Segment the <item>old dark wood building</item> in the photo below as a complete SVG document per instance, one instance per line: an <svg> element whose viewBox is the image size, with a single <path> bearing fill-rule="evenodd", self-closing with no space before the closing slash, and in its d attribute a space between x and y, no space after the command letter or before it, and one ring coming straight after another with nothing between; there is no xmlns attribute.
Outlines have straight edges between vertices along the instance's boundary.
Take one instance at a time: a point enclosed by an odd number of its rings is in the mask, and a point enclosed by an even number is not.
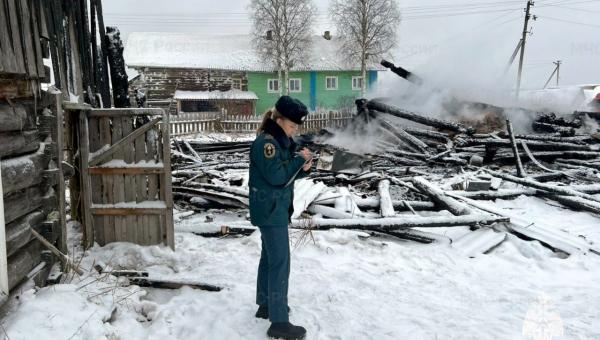
<svg viewBox="0 0 600 340"><path fill-rule="evenodd" d="M213 92L221 92L233 90L248 91L248 81L244 72L236 71L214 70L207 69L165 68L145 67L140 70L140 75L130 84L130 95L134 97L136 89L145 89L146 101L148 107L153 107L162 108L166 110L171 106L171 114L179 112L175 109L179 106L172 103L176 91ZM223 95L221 101L227 101L226 95ZM243 114L235 110L230 113Z"/></svg>
<svg viewBox="0 0 600 340"><path fill-rule="evenodd" d="M43 62L51 53L57 58L55 46L51 42L55 26L53 13L62 12L62 7L39 1L12 1L2 1L0 6L0 152L2 177L3 221L0 232L3 242L0 253L0 284L4 298L21 283L28 278L34 278L37 284L42 284L56 260L32 233L37 232L63 252L67 253L65 219L65 185L62 163L63 159L62 110L56 106L62 101L62 93L44 84L50 83L51 71Z"/></svg>
<svg viewBox="0 0 600 340"><path fill-rule="evenodd" d="M101 0L84 0L68 1L0 0L0 161L2 198L0 216L0 306L22 286L45 285L50 274L53 282L59 282L61 273L70 271L75 266L68 253L72 249L67 246L67 205L72 219L81 223L84 248L116 241L125 241L140 244L164 244L174 248L173 234L168 117L161 109L130 109L122 55L123 49L117 28L104 27ZM66 188L70 194L67 203Z"/></svg>

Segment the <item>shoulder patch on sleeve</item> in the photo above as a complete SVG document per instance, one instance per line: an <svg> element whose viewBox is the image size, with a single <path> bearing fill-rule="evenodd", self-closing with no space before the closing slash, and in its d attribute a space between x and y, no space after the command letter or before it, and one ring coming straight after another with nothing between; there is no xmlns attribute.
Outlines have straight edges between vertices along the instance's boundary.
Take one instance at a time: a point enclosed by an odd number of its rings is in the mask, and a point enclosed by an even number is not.
<svg viewBox="0 0 600 340"><path fill-rule="evenodd" d="M272 158L274 157L276 152L276 148L274 144L270 143L265 143L264 146L264 156L267 158Z"/></svg>

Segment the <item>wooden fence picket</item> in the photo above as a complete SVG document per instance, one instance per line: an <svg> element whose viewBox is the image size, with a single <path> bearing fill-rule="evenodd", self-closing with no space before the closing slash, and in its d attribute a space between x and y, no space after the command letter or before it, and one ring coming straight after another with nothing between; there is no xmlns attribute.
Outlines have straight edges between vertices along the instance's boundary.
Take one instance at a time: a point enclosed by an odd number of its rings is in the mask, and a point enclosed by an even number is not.
<svg viewBox="0 0 600 340"><path fill-rule="evenodd" d="M183 112L176 115L170 115L170 132L171 136L178 136L191 135L201 133L221 132L230 133L252 133L257 129L262 119L260 117L231 114L224 112ZM353 115L345 112L330 111L330 112L311 113L303 124L300 129L302 133L319 130L327 127L340 128L346 125Z"/></svg>

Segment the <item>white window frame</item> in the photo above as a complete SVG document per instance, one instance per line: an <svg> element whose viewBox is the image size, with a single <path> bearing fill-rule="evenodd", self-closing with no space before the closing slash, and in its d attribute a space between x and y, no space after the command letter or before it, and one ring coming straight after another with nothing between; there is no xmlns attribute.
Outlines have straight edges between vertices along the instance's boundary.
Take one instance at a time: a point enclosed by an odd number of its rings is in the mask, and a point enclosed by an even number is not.
<svg viewBox="0 0 600 340"><path fill-rule="evenodd" d="M279 79L275 79L268 79L267 84L267 92L270 93L279 93L280 91L280 86ZM271 85L275 83L277 83L277 89L273 91L273 87L275 87Z"/></svg>
<svg viewBox="0 0 600 340"><path fill-rule="evenodd" d="M236 79L232 79L232 86L231 84L232 89L242 90L242 80L240 79L234 78ZM236 85L239 85L239 87L236 87Z"/></svg>
<svg viewBox="0 0 600 340"><path fill-rule="evenodd" d="M339 80L337 76L326 76L325 81L325 89L328 90L338 90L338 88ZM328 87L328 80L331 79L335 79L335 87Z"/></svg>
<svg viewBox="0 0 600 340"><path fill-rule="evenodd" d="M362 79L363 83L364 81L364 80L362 76L353 76L352 79L352 90L362 90L362 84L360 84L361 86L356 87L355 84L355 80L357 83L359 79Z"/></svg>
<svg viewBox="0 0 600 340"><path fill-rule="evenodd" d="M288 88L290 93L297 93L302 92L302 79L300 78L291 78L289 79ZM296 90L292 90L292 86L291 85L293 81L298 81L298 89Z"/></svg>

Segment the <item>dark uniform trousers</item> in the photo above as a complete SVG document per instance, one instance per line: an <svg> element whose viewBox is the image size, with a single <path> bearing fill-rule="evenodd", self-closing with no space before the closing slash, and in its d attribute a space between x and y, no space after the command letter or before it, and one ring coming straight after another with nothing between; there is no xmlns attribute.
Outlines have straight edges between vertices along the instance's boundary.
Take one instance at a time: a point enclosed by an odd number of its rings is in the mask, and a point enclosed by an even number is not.
<svg viewBox="0 0 600 340"><path fill-rule="evenodd" d="M262 306L267 304L269 312L269 318L271 322L288 322L288 286L290 271L290 253L288 227L282 226L263 227L259 228L261 233L262 249L258 270L256 303Z"/></svg>

